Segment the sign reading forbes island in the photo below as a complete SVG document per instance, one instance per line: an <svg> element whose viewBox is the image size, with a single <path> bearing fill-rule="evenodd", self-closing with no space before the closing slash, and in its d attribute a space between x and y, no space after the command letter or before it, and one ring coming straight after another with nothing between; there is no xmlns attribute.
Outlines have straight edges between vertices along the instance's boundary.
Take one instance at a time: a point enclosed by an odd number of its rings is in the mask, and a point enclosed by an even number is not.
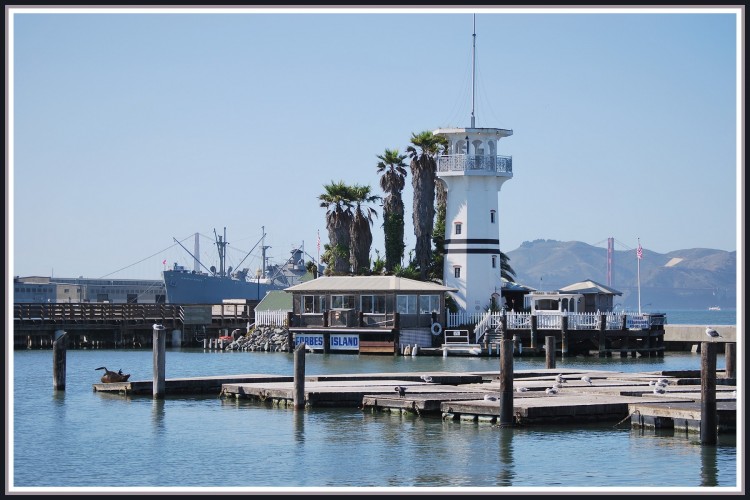
<svg viewBox="0 0 750 500"><path fill-rule="evenodd" d="M359 350L359 336L356 334L330 334L330 350ZM299 346L303 341L308 348L317 349L324 349L324 338L323 334L295 334L295 347Z"/></svg>

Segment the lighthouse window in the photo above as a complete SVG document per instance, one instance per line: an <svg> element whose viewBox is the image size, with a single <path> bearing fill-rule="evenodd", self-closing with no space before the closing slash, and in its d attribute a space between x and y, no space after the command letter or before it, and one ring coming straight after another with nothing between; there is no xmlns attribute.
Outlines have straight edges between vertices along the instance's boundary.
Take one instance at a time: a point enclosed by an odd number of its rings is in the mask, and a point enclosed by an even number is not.
<svg viewBox="0 0 750 500"><path fill-rule="evenodd" d="M460 223L455 223L455 234L458 235L462 234L462 224Z"/></svg>
<svg viewBox="0 0 750 500"><path fill-rule="evenodd" d="M459 267L454 267L454 277L456 278L460 278L461 276L461 268Z"/></svg>
<svg viewBox="0 0 750 500"><path fill-rule="evenodd" d="M492 255L491 258L491 264L493 269L495 269L497 266L497 257L496 255Z"/></svg>
<svg viewBox="0 0 750 500"><path fill-rule="evenodd" d="M490 213L490 221L493 225L495 222L495 214L496 214L495 210L491 210Z"/></svg>

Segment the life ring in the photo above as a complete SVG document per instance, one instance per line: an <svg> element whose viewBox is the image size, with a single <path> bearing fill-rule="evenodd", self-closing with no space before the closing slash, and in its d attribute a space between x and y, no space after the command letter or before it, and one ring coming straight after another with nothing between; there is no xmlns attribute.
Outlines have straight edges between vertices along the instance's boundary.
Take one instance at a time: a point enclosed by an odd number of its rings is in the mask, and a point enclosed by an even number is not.
<svg viewBox="0 0 750 500"><path fill-rule="evenodd" d="M433 322L431 326L431 331L434 336L439 336L442 332L442 327L440 323L436 322Z"/></svg>

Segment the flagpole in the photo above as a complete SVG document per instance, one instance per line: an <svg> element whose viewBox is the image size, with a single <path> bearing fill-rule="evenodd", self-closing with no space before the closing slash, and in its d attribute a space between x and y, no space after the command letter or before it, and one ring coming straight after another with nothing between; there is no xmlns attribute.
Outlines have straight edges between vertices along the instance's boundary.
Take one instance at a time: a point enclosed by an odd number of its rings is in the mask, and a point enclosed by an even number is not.
<svg viewBox="0 0 750 500"><path fill-rule="evenodd" d="M638 314L641 315L641 308L640 285L640 262L642 253L639 237L638 239L637 262L637 283L638 305Z"/></svg>

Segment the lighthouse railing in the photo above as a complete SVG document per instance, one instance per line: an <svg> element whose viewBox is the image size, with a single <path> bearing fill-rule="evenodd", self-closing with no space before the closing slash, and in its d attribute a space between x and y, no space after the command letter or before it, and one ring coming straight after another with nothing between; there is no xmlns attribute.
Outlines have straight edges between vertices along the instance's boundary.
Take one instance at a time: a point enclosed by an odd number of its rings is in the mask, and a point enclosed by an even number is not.
<svg viewBox="0 0 750 500"><path fill-rule="evenodd" d="M437 172L472 171L484 171L498 173L512 173L512 156L502 156L454 154L455 155L440 155L437 159Z"/></svg>

